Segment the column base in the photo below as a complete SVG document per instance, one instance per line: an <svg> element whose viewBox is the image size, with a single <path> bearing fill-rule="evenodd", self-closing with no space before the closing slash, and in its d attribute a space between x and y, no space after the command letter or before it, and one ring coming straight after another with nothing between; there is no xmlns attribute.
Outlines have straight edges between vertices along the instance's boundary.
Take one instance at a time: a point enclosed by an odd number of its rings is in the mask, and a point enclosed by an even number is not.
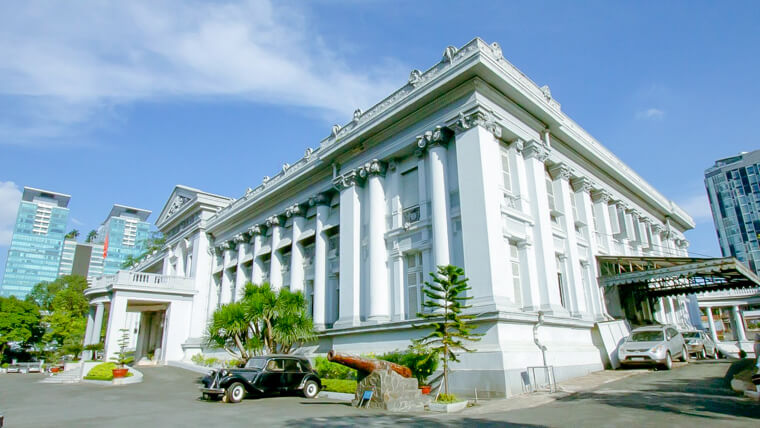
<svg viewBox="0 0 760 428"><path fill-rule="evenodd" d="M500 296L488 296L484 297L476 298L469 303L473 307L469 310L472 312L481 312L485 313L490 312L512 312L521 311L521 308L508 298Z"/></svg>
<svg viewBox="0 0 760 428"><path fill-rule="evenodd" d="M359 317L354 317L352 318L346 318L337 320L333 325L333 328L345 328L356 327L360 325L361 325L361 321Z"/></svg>
<svg viewBox="0 0 760 428"><path fill-rule="evenodd" d="M368 317L368 318L364 324L371 325L383 324L384 323L390 322L390 316L386 315L379 315L377 316L372 316Z"/></svg>
<svg viewBox="0 0 760 428"><path fill-rule="evenodd" d="M532 312L537 312L542 311L546 315L558 317L571 317L570 312L565 308L559 305L541 305L539 306L527 306L523 308L525 311Z"/></svg>
<svg viewBox="0 0 760 428"><path fill-rule="evenodd" d="M317 323L313 324L313 327L315 331L323 331L327 329L327 325L325 324L315 324Z"/></svg>

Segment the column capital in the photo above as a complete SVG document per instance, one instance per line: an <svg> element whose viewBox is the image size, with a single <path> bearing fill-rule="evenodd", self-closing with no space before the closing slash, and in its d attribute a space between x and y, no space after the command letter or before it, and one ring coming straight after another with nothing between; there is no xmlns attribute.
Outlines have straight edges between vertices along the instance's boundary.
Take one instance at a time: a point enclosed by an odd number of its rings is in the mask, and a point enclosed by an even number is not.
<svg viewBox="0 0 760 428"><path fill-rule="evenodd" d="M356 170L351 170L343 174L336 176L333 180L333 184L338 191L342 191L343 190L354 186L358 184L358 179L359 177Z"/></svg>
<svg viewBox="0 0 760 428"><path fill-rule="evenodd" d="M652 223L652 225L651 225L653 233L660 234L665 230L663 226L657 223Z"/></svg>
<svg viewBox="0 0 760 428"><path fill-rule="evenodd" d="M241 244L239 243L244 243L248 241L245 236L247 233L248 232L244 232L238 234L233 237L233 242L237 245Z"/></svg>
<svg viewBox="0 0 760 428"><path fill-rule="evenodd" d="M435 130L427 131L423 134L416 137L416 144L420 153L427 148L430 148L434 146L444 146L450 139L452 132L449 128L445 128L440 126L436 126Z"/></svg>
<svg viewBox="0 0 760 428"><path fill-rule="evenodd" d="M456 133L460 133L475 127L480 126L488 131L498 138L502 137L502 128L497 122L497 117L491 111L478 107L476 110L467 112L460 112L457 118L449 127Z"/></svg>
<svg viewBox="0 0 760 428"><path fill-rule="evenodd" d="M280 215L275 215L268 217L266 220L266 225L267 227L280 226L281 222L281 220Z"/></svg>
<svg viewBox="0 0 760 428"><path fill-rule="evenodd" d="M588 178L584 177L573 177L571 180L571 184L576 192L581 192L590 193L592 190L592 183Z"/></svg>
<svg viewBox="0 0 760 428"><path fill-rule="evenodd" d="M539 162L545 162L548 158L550 150L545 144L539 141L534 140L530 140L524 145L523 156L526 159L536 158Z"/></svg>
<svg viewBox="0 0 760 428"><path fill-rule="evenodd" d="M285 216L288 218L301 216L301 217L305 215L306 214L304 209L303 208L302 204L298 203L293 205L289 207L285 210Z"/></svg>
<svg viewBox="0 0 760 428"><path fill-rule="evenodd" d="M560 179L565 181L569 181L570 177L570 168L564 163L560 162L553 165L549 168L549 172L553 179Z"/></svg>
<svg viewBox="0 0 760 428"><path fill-rule="evenodd" d="M234 238L234 237L224 242L224 250L228 250L226 249L232 250L236 250L237 246L237 242Z"/></svg>
<svg viewBox="0 0 760 428"><path fill-rule="evenodd" d="M591 190L591 197L594 202L601 202L608 203L612 200L612 196L608 190L600 188L595 188Z"/></svg>
<svg viewBox="0 0 760 428"><path fill-rule="evenodd" d="M248 234L252 237L256 235L261 235L264 233L265 229L266 226L261 224L256 224L248 228Z"/></svg>
<svg viewBox="0 0 760 428"><path fill-rule="evenodd" d="M309 206L329 205L331 200L330 196L328 194L324 193L320 193L310 198L308 202Z"/></svg>
<svg viewBox="0 0 760 428"><path fill-rule="evenodd" d="M365 178L372 176L384 176L387 169L387 164L377 159L373 159L357 169L360 177Z"/></svg>
<svg viewBox="0 0 760 428"><path fill-rule="evenodd" d="M518 138L509 143L509 148L513 148L518 154L522 154L525 144L525 143L522 139Z"/></svg>

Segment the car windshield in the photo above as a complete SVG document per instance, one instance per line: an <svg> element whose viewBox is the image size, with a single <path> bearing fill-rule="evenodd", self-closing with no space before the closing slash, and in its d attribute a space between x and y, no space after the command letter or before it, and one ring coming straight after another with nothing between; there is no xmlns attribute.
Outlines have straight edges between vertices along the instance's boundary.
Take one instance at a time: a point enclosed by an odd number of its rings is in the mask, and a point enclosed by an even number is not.
<svg viewBox="0 0 760 428"><path fill-rule="evenodd" d="M643 342L660 341L664 341L663 331L640 331L638 332L634 332L631 336L631 341L636 342Z"/></svg>
<svg viewBox="0 0 760 428"><path fill-rule="evenodd" d="M683 332L682 334L684 338L694 338L699 339L700 337L700 333L698 332Z"/></svg>
<svg viewBox="0 0 760 428"><path fill-rule="evenodd" d="M262 369L265 367L267 359L263 358L251 358L247 363L245 367L248 368L258 369Z"/></svg>

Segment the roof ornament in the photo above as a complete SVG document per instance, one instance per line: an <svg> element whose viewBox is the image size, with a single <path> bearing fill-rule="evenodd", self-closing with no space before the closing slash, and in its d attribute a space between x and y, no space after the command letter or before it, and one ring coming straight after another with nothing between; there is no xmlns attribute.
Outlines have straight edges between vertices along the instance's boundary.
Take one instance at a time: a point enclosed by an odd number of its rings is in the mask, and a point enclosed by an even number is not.
<svg viewBox="0 0 760 428"><path fill-rule="evenodd" d="M421 78L421 73L418 69L413 69L410 74L408 82L410 85L415 86L420 82Z"/></svg>
<svg viewBox="0 0 760 428"><path fill-rule="evenodd" d="M354 111L353 116L353 121L357 123L362 115L362 110L359 108L358 108Z"/></svg>
<svg viewBox="0 0 760 428"><path fill-rule="evenodd" d="M443 56L443 61L445 62L452 63L453 61L454 56L457 52L457 48L453 46L448 46L445 50Z"/></svg>
<svg viewBox="0 0 760 428"><path fill-rule="evenodd" d="M313 154L314 150L310 147L306 147L308 148L305 150L304 158L308 160L310 159Z"/></svg>
<svg viewBox="0 0 760 428"><path fill-rule="evenodd" d="M550 88L548 85L545 85L540 88L540 89L543 94L546 98L547 100L551 100L552 98L552 96Z"/></svg>
<svg viewBox="0 0 760 428"><path fill-rule="evenodd" d="M334 138L336 138L341 129L341 126L337 124L336 124L332 126L330 138L331 137Z"/></svg>
<svg viewBox="0 0 760 428"><path fill-rule="evenodd" d="M491 44L491 48L494 55L497 59L502 59L503 55L502 50L500 46L496 41Z"/></svg>

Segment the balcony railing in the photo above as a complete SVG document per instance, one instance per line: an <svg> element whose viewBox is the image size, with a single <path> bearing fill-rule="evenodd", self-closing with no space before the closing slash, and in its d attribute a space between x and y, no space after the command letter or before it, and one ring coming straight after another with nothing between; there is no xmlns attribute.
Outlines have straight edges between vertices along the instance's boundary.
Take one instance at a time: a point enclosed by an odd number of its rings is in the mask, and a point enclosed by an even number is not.
<svg viewBox="0 0 760 428"><path fill-rule="evenodd" d="M169 276L152 273L120 271L113 275L107 275L94 280L91 288L105 288L109 286L120 286L135 287L155 289L166 289L190 291L194 289L192 278L173 276Z"/></svg>

